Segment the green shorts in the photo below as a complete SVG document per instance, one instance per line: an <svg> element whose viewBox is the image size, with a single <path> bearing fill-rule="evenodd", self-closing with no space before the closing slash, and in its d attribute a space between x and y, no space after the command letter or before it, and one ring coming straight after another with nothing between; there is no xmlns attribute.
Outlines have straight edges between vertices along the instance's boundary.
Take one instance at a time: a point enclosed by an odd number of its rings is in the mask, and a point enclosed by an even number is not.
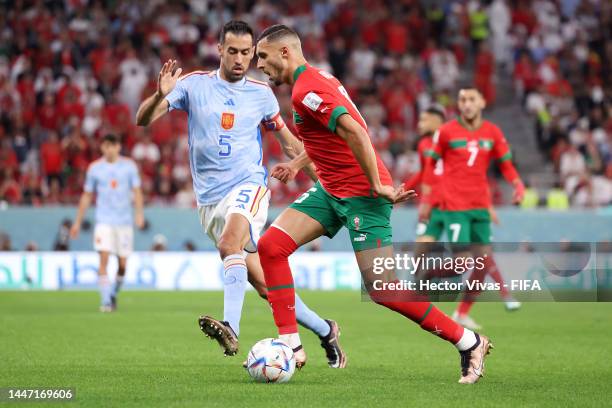
<svg viewBox="0 0 612 408"><path fill-rule="evenodd" d="M491 242L490 214L488 209L473 209L475 210L455 211L441 211L444 221L444 229L447 235L448 240L452 243L467 244L472 243L487 244Z"/></svg>
<svg viewBox="0 0 612 408"><path fill-rule="evenodd" d="M416 235L420 237L421 236L428 236L434 238L434 240L438 241L444 230L444 217L442 212L437 208L432 208L429 220L425 222L420 221L417 225Z"/></svg>
<svg viewBox="0 0 612 408"><path fill-rule="evenodd" d="M333 238L343 226L347 227L353 248L356 251L392 245L392 229L390 220L392 208L392 203L384 198L361 197L337 198L325 191L318 181L314 186L295 200L289 207L306 214L317 221L326 229L326 236Z"/></svg>

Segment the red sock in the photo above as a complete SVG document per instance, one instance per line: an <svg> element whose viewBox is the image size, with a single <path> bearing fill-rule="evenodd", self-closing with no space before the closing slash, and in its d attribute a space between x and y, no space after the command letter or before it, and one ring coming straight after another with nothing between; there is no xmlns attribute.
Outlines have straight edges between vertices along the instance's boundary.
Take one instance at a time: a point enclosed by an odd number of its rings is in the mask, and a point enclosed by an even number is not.
<svg viewBox="0 0 612 408"><path fill-rule="evenodd" d="M280 334L289 334L298 332L295 312L295 294L293 278L289 265L288 258L297 248L296 244L290 236L283 231L273 226L271 226L261 238L258 243L258 250L268 292L268 301L273 311L274 320Z"/></svg>
<svg viewBox="0 0 612 408"><path fill-rule="evenodd" d="M457 309L457 313L460 315L464 315L468 314L471 308L474 303L475 302L471 300L467 300L463 299L460 303Z"/></svg>
<svg viewBox="0 0 612 408"><path fill-rule="evenodd" d="M495 282L499 284L500 288L500 293L502 298L506 298L510 295L508 289L504 286L505 282L497 266L495 261L491 255L490 258L490 266L487 272L492 278Z"/></svg>
<svg viewBox="0 0 612 408"><path fill-rule="evenodd" d="M400 295L405 299L410 299L411 294L404 292L398 292L395 294L391 294L387 291L373 291L370 295L375 302L405 316L419 325L422 329L430 332L454 344L460 341L463 334L464 328L455 322L437 308L430 302L422 302L400 301L393 300L394 296L398 300Z"/></svg>
<svg viewBox="0 0 612 408"><path fill-rule="evenodd" d="M497 270L495 262L491 256L487 256L484 260L484 267L480 269L475 268L472 272L468 279L471 281L483 283L485 282L485 278L488 273L493 270ZM463 298L457 309L457 313L460 315L468 314L476 299L480 293L480 289L475 288L474 290L466 290Z"/></svg>

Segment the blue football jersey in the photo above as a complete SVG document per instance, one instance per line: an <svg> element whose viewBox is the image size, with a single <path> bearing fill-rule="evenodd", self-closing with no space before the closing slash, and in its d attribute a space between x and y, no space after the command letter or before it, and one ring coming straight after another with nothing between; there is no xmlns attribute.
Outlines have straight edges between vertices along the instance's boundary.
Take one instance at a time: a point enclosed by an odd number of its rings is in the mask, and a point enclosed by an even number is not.
<svg viewBox="0 0 612 408"><path fill-rule="evenodd" d="M111 163L102 158L91 163L87 171L84 189L87 192L96 193L96 223L114 225L132 225L132 189L140 187L141 183L137 166L133 160L125 157L121 157L116 161Z"/></svg>
<svg viewBox="0 0 612 408"><path fill-rule="evenodd" d="M279 112L279 105L268 84L245 77L234 84L220 78L218 71L207 72L197 71L181 77L172 92L165 97L169 104L169 110L178 109L188 112L188 140L191 172L197 201L200 206L214 204L220 201L235 187L244 183L254 183L263 186L267 186L267 171L263 163L262 138L261 126L271 129L280 129L283 125Z"/></svg>

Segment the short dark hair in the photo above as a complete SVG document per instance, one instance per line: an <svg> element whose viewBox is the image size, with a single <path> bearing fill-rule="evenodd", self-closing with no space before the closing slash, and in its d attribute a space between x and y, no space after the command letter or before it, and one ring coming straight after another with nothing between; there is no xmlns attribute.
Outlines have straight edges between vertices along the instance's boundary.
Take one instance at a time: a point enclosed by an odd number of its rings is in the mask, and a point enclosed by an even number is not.
<svg viewBox="0 0 612 408"><path fill-rule="evenodd" d="M232 33L236 35L244 35L249 34L253 39L253 31L251 27L244 21L233 20L226 23L221 30L219 38L219 43L224 44L227 33Z"/></svg>
<svg viewBox="0 0 612 408"><path fill-rule="evenodd" d="M108 142L114 144L119 144L120 142L119 138L116 135L112 134L107 134L103 136L102 140L103 144L104 142Z"/></svg>
<svg viewBox="0 0 612 408"><path fill-rule="evenodd" d="M299 38L297 32L288 26L283 24L277 24L269 27L264 30L259 36L257 40L258 42L266 38L269 41L274 41L283 37L288 36L293 36Z"/></svg>
<svg viewBox="0 0 612 408"><path fill-rule="evenodd" d="M475 91L479 93L480 95L484 97L484 96L481 90L476 86L472 84L468 84L464 86L461 86L459 91L464 91L462 90L471 91Z"/></svg>
<svg viewBox="0 0 612 408"><path fill-rule="evenodd" d="M444 109L441 105L433 104L435 105L431 105L424 111L426 112L437 116L443 121L445 121L446 117Z"/></svg>

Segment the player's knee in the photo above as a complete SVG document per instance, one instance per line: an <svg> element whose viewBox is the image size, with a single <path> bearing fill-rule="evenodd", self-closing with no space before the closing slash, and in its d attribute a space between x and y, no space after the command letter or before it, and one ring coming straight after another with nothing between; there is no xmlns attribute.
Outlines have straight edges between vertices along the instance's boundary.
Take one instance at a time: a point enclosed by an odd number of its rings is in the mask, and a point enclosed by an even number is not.
<svg viewBox="0 0 612 408"><path fill-rule="evenodd" d="M239 244L238 240L231 236L222 235L219 240L218 245L218 249L222 259L230 255L242 253L242 249Z"/></svg>
<svg viewBox="0 0 612 408"><path fill-rule="evenodd" d="M273 238L272 240L267 232L259 239L257 245L257 249L261 260L262 259L268 259L275 258L277 254L276 246L274 243Z"/></svg>
<svg viewBox="0 0 612 408"><path fill-rule="evenodd" d="M271 228L259 239L258 246L258 250L260 258L263 262L270 260L280 260L288 258L295 249L295 245L285 233L275 228Z"/></svg>

